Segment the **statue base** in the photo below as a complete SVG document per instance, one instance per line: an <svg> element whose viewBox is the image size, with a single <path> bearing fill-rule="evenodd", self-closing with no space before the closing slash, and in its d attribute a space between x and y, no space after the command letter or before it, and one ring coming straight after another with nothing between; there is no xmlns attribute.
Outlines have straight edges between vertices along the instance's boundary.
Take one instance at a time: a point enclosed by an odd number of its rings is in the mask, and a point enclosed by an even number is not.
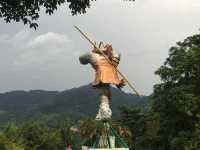
<svg viewBox="0 0 200 150"><path fill-rule="evenodd" d="M127 144L125 142L117 133L108 122L104 120L103 123L103 128L99 130L93 143L91 143L88 141L82 146L82 150L129 150L129 148ZM91 144L86 144L86 143L90 143Z"/></svg>

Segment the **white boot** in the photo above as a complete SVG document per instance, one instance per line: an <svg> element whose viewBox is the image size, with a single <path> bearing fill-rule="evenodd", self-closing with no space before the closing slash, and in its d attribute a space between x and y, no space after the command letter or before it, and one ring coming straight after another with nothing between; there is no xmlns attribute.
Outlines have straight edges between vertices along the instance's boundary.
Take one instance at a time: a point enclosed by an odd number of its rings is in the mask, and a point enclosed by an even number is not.
<svg viewBox="0 0 200 150"><path fill-rule="evenodd" d="M112 114L112 112L109 105L109 100L107 96L103 95L102 97L101 95L101 103L100 104L98 113L96 117L96 120L109 119L111 118Z"/></svg>

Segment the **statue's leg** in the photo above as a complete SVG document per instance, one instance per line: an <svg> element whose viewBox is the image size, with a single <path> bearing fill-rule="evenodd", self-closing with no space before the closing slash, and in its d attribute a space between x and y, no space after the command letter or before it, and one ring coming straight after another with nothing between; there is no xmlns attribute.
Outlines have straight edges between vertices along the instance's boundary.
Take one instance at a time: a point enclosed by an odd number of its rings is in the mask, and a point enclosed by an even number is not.
<svg viewBox="0 0 200 150"><path fill-rule="evenodd" d="M112 112L109 105L111 98L111 92L109 84L102 84L102 85L98 87L98 91L101 93L100 100L99 110L97 116L96 115L96 120L110 119L112 115Z"/></svg>

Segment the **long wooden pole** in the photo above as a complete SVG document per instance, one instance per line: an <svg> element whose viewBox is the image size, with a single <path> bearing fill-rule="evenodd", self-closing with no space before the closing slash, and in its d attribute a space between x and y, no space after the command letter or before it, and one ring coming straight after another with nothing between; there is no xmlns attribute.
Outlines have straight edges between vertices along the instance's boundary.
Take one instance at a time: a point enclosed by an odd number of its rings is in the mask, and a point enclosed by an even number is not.
<svg viewBox="0 0 200 150"><path fill-rule="evenodd" d="M107 56L108 55L103 54L105 53L99 49L94 42L89 39L87 35L86 37L86 34L81 31L77 26L73 26L87 39L90 43L91 44L102 54L102 56L112 65L113 65L111 61ZM127 77L126 77L119 71L120 70L115 67L117 72L119 73L119 74L124 80L128 85L134 92L137 96L141 96L134 87L128 80Z"/></svg>

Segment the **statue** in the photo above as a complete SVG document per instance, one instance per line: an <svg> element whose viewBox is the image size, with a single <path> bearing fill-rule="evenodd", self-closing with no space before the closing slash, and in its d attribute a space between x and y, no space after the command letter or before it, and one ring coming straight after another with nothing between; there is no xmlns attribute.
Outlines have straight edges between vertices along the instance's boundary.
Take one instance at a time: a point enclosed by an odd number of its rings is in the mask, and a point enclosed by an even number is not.
<svg viewBox="0 0 200 150"><path fill-rule="evenodd" d="M100 42L98 50L95 45L92 51L82 55L79 57L80 63L84 65L89 64L94 68L95 72L95 79L92 84L95 89L101 94L100 101L99 109L97 114L96 116L96 120L100 120L107 119L111 118L112 114L112 112L109 105L111 98L111 94L110 85L114 85L118 88L122 88L125 84L124 79L120 80L116 69L120 61L120 54L114 50L110 44L103 45L103 42ZM110 62L107 61L104 56L103 56L101 52L103 52L103 53L109 58Z"/></svg>
<svg viewBox="0 0 200 150"><path fill-rule="evenodd" d="M96 44L97 43L95 43L89 39L87 35L80 30L77 26L74 26L93 47L92 51L82 55L79 58L80 63L84 65L89 64L94 68L95 72L95 79L92 84L95 89L101 94L100 101L99 109L97 114L96 116L96 120L102 120L103 126L104 127L98 127L97 133L93 137L96 139L94 143L91 144L91 139L89 139L89 143L86 141L84 145L82 146L82 150L88 150L93 149L93 150L97 149L110 150L118 149L129 150L128 146L123 140L116 132L109 123L108 119L110 119L112 115L112 112L109 104L111 100L111 94L110 85L114 85L118 88L121 89L124 85L125 87L125 81L129 87L139 96L141 96L139 94L133 86L127 79L118 69L117 67L120 61L120 54L114 50L110 44L103 45L103 42L100 42L98 48ZM118 74L122 77L121 81L118 76Z"/></svg>

